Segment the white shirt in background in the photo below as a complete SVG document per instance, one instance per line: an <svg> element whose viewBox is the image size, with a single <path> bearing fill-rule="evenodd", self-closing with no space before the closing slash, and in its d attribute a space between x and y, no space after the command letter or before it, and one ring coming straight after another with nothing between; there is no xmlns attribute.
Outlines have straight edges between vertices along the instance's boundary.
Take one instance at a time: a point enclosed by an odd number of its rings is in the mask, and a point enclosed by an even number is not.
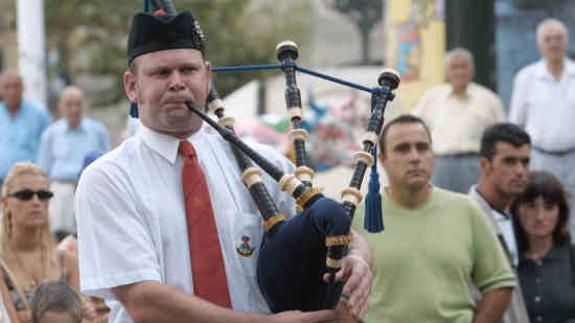
<svg viewBox="0 0 575 323"><path fill-rule="evenodd" d="M560 79L556 80L545 66L545 61L541 60L522 69L515 77L511 101L509 121L522 127L530 134L533 146L549 152L562 152L575 149L575 132L572 128L575 124L575 62L566 58L564 71Z"/></svg>
<svg viewBox="0 0 575 323"><path fill-rule="evenodd" d="M462 98L454 95L452 84L444 84L433 88L426 92L413 110L413 114L422 118L430 128L434 153L438 155L465 153L478 153L482 134L485 128L495 123L504 121L505 117L503 107L500 99L494 92L483 86L472 82L467 85L465 96Z"/></svg>

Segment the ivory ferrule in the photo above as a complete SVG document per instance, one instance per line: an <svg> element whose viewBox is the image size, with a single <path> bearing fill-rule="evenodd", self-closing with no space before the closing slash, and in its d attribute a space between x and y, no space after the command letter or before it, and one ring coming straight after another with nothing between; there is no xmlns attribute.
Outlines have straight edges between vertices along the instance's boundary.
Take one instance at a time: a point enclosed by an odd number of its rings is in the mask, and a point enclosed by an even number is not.
<svg viewBox="0 0 575 323"><path fill-rule="evenodd" d="M348 187L342 191L341 195L343 202L350 202L354 205L357 206L361 200L363 196L361 192L357 189L353 187Z"/></svg>
<svg viewBox="0 0 575 323"><path fill-rule="evenodd" d="M297 118L301 120L303 119L303 110L299 107L291 107L289 108L288 109L288 115L290 120L292 120L295 118Z"/></svg>
<svg viewBox="0 0 575 323"><path fill-rule="evenodd" d="M250 188L255 184L259 182L262 182L261 174L261 170L257 168L253 167L250 167L245 170L244 171L241 178L246 187Z"/></svg>
<svg viewBox="0 0 575 323"><path fill-rule="evenodd" d="M305 129L301 129L300 128L296 129L292 129L288 134L288 139L289 137L290 141L293 141L297 139L306 140L307 136L308 138L308 133Z"/></svg>
<svg viewBox="0 0 575 323"><path fill-rule="evenodd" d="M212 113L213 113L218 109L222 107L223 107L223 102L222 100L218 98L219 99L212 100L207 106L209 112Z"/></svg>
<svg viewBox="0 0 575 323"><path fill-rule="evenodd" d="M218 121L218 123L222 126L227 128L228 127L233 127L235 122L235 118L226 116L221 118Z"/></svg>
<svg viewBox="0 0 575 323"><path fill-rule="evenodd" d="M373 164L373 158L371 154L364 151L359 151L354 154L354 161L355 163L359 162L363 162L364 163L369 167Z"/></svg>
<svg viewBox="0 0 575 323"><path fill-rule="evenodd" d="M365 134L362 140L362 143L364 143L368 142L374 145L376 145L378 141L378 136L375 132L371 132L372 131L365 133Z"/></svg>
<svg viewBox="0 0 575 323"><path fill-rule="evenodd" d="M291 194L293 197L293 194L296 189L301 183L297 177L295 175L291 174L284 174L280 179L279 183L282 190L287 192Z"/></svg>
<svg viewBox="0 0 575 323"><path fill-rule="evenodd" d="M300 166L296 168L295 173L296 177L301 181L303 182L304 181L311 182L313 178L315 173L314 170L309 167L305 166Z"/></svg>

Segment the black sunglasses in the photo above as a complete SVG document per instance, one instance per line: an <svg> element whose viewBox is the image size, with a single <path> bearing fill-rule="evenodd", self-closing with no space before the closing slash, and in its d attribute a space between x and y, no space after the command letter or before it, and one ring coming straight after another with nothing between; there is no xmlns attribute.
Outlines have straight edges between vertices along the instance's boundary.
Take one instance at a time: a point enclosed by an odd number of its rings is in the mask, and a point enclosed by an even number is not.
<svg viewBox="0 0 575 323"><path fill-rule="evenodd" d="M32 199L34 195L38 195L36 196L41 200L48 200L53 197L54 193L50 191L46 190L33 191L29 189L24 189L26 190L23 190L8 194L9 197L14 197L20 200L27 201Z"/></svg>

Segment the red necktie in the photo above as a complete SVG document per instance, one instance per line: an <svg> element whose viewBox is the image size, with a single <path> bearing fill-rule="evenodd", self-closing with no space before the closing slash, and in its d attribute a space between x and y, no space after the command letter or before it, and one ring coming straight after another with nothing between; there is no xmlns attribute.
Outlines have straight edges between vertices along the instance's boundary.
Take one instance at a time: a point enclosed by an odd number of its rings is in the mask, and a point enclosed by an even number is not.
<svg viewBox="0 0 575 323"><path fill-rule="evenodd" d="M184 163L182 171L182 177L186 214L193 282L195 295L210 302L224 307L231 308L231 303L229 295L224 263L210 198L203 171L200 166L193 145L187 141L180 141L179 152L184 158Z"/></svg>

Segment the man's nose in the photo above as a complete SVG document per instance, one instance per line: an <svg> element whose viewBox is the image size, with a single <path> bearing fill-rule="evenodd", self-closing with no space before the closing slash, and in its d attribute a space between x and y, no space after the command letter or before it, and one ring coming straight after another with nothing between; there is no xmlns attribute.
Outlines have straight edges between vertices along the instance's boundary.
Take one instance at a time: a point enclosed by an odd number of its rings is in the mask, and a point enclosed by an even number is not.
<svg viewBox="0 0 575 323"><path fill-rule="evenodd" d="M185 86L185 84L182 76L178 71L174 71L171 75L169 80L170 82L169 86L171 90L182 90Z"/></svg>
<svg viewBox="0 0 575 323"><path fill-rule="evenodd" d="M420 152L415 148L417 147L411 147L408 153L408 160L412 162L417 162L419 161L421 156Z"/></svg>
<svg viewBox="0 0 575 323"><path fill-rule="evenodd" d="M528 175L529 169L528 165L526 165L520 162L519 162L515 165L514 170L517 176L524 177Z"/></svg>

